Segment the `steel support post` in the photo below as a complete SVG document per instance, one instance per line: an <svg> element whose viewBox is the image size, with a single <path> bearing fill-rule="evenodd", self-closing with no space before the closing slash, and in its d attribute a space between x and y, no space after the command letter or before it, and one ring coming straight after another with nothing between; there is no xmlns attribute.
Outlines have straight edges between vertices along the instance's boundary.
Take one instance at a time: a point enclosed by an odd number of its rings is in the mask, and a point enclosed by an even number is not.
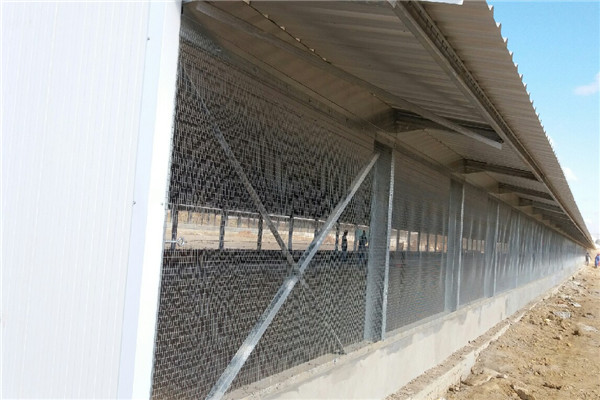
<svg viewBox="0 0 600 400"><path fill-rule="evenodd" d="M545 248L544 246L546 233L544 228L540 225L539 234L539 242L537 260L537 273L536 278L541 278L543 273L542 271L545 264L544 257L545 259Z"/></svg>
<svg viewBox="0 0 600 400"><path fill-rule="evenodd" d="M394 166L393 159L393 149L376 142L375 150L381 154L373 173L373 189L372 193L367 266L367 278L364 335L364 339L374 342L385 339L389 261L389 248L393 191Z"/></svg>
<svg viewBox="0 0 600 400"><path fill-rule="evenodd" d="M446 262L445 297L445 309L450 312L454 311L458 308L460 292L460 285L462 261L462 245L463 225L464 203L464 188L463 184L452 180L450 190L449 214L448 223L448 248Z"/></svg>
<svg viewBox="0 0 600 400"><path fill-rule="evenodd" d="M446 212L444 212L442 218L442 237L441 250L440 248L441 254L441 265L443 269L443 276L445 276L447 268L446 262L447 258L447 254L448 230L447 232L448 218Z"/></svg>
<svg viewBox="0 0 600 400"><path fill-rule="evenodd" d="M178 219L178 206L174 204L172 207L171 214L172 223L171 244L171 250L175 250L176 249L177 241Z"/></svg>
<svg viewBox="0 0 600 400"><path fill-rule="evenodd" d="M393 206L394 194L395 172L395 153L393 149L391 151L389 189L387 219L386 253L385 254L385 268L382 305L383 305L382 316L381 338L385 340L385 336L387 329L387 311L388 299L389 277L390 242L392 227Z"/></svg>
<svg viewBox="0 0 600 400"><path fill-rule="evenodd" d="M516 228L514 234L514 239L512 249L515 253L513 258L514 262L513 265L515 273L514 288L518 288L520 268L521 256L521 245L520 241L521 225L521 216L518 212L516 215Z"/></svg>
<svg viewBox="0 0 600 400"><path fill-rule="evenodd" d="M329 230L341 215L380 156L376 153L372 157L368 164L364 166L352 183L346 194L333 210L319 233L310 244L292 270L291 274L286 278L271 301L246 338L220 377L211 390L207 398L213 400L222 398L254 349L262 336L304 273L310 262L325 239Z"/></svg>
<svg viewBox="0 0 600 400"><path fill-rule="evenodd" d="M490 199L488 201L487 224L485 243L485 267L484 290L484 296L491 297L496 293L497 260L496 253L496 246L498 234L499 203Z"/></svg>

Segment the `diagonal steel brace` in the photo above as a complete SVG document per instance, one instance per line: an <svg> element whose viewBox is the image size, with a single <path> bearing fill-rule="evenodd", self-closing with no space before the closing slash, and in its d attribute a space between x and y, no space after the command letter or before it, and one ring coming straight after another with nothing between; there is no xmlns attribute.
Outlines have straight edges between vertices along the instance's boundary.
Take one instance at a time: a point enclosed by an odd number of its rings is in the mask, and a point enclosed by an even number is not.
<svg viewBox="0 0 600 400"><path fill-rule="evenodd" d="M233 167L238 175L263 219L266 223L272 233L285 256L288 263L292 270L295 268L296 263L281 237L275 225L271 219L259 197L225 138L223 134L217 125L213 122L212 130L222 148L227 156L230 163ZM181 65L180 73L187 78L195 93L196 97L202 108L208 117L212 117L212 114L208 108L189 74L187 72L185 66ZM335 342L338 347L341 354L345 354L344 346L333 328L325 321L321 323L326 327L325 331L330 333L333 337ZM306 281L302 277L300 281L302 286L313 300L318 300Z"/></svg>
<svg viewBox="0 0 600 400"><path fill-rule="evenodd" d="M304 252L292 272L284 281L270 303L256 323L245 340L232 359L227 367L209 393L206 399L215 400L221 399L245 363L260 339L288 297L308 266L310 262L325 239L329 230L338 219L357 191L379 157L379 153L375 153L369 162L362 169L352 182L348 191L342 200L336 206L326 221L323 227Z"/></svg>

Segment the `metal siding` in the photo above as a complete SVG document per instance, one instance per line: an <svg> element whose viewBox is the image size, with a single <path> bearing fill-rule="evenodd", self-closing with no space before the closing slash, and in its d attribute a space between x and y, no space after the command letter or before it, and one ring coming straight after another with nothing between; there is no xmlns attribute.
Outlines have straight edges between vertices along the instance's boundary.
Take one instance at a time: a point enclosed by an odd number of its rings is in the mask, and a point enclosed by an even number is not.
<svg viewBox="0 0 600 400"><path fill-rule="evenodd" d="M112 397L116 395L125 282L128 256L133 185L146 39L148 3L89 3L8 3L3 6L2 27L3 40L2 63L3 99L2 178L3 192L2 215L2 319L2 377L3 395L9 397Z"/></svg>

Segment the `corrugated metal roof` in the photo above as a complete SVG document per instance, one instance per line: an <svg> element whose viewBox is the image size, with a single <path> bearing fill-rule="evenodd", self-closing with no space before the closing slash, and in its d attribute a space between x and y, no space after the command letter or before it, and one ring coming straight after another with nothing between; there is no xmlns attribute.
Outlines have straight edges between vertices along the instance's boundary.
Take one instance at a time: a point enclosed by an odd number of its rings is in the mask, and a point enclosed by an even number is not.
<svg viewBox="0 0 600 400"><path fill-rule="evenodd" d="M544 131L516 67L513 62L505 42L502 38L500 28L493 19L493 11L484 2L468 2L460 7L442 4L429 4L424 7L443 31L447 39L476 78L514 133L530 153L548 179L551 187L545 187L567 211L574 222L587 237L586 239L591 243L591 238L586 228L560 165ZM500 66L511 75L499 76L497 71L487 68L489 63ZM471 15L476 16L482 23L477 25L473 24ZM472 37L477 37L479 42L473 44ZM458 15L466 15L461 19Z"/></svg>
<svg viewBox="0 0 600 400"><path fill-rule="evenodd" d="M426 111L471 130L473 123L490 131L494 130L506 143L499 149L455 132L447 132L452 125L410 129L410 123L397 124L402 121L378 121L379 129L392 134L402 143L445 166L451 168L462 159L478 160L509 168L534 172L539 182L512 177L506 174L488 173L489 180L551 194L571 220L571 227L558 217L555 222L567 234L582 244L592 244L591 240L556 156L546 136L491 10L485 2L466 2L461 5L437 3L339 2L253 1L249 3L241 2L190 3L186 6L187 12L220 40L222 45L242 56L268 67L298 83L302 89L311 91L361 122L372 121L394 109L412 112ZM390 126L401 126L410 132L390 132Z"/></svg>

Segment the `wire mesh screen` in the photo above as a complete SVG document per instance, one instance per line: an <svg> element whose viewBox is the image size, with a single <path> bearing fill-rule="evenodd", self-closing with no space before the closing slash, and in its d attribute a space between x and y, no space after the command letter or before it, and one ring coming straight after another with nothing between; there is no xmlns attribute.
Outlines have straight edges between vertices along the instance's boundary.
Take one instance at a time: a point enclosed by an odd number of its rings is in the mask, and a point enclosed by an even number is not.
<svg viewBox="0 0 600 400"><path fill-rule="evenodd" d="M459 305L464 305L483 297L484 293L484 286L485 270L490 267L486 263L485 255L488 213L488 194L471 186L467 185L464 190L464 211L462 237L462 245L460 283Z"/></svg>
<svg viewBox="0 0 600 400"><path fill-rule="evenodd" d="M515 251L511 251L518 242L518 227L519 213L507 206L500 203L498 223L498 236L496 250L496 292L502 292L514 288L516 285L518 255Z"/></svg>
<svg viewBox="0 0 600 400"><path fill-rule="evenodd" d="M348 346L382 338L387 333L478 299L516 287L571 265L581 249L555 232L471 186L454 181L404 152L395 152L349 125L321 112L292 93L291 89L216 45L184 18L182 25L171 168L152 389L153 398L205 398L231 364L237 350L252 349L229 388L238 388L330 353L342 353ZM265 321L263 336L253 340L257 325ZM283 301L274 306L274 300L289 287ZM458 227L463 236L448 237ZM269 309L276 310L269 319L262 318ZM459 299L459 304L448 305L450 299Z"/></svg>
<svg viewBox="0 0 600 400"><path fill-rule="evenodd" d="M581 257L584 252L581 247L553 231L546 228L538 222L523 215L506 205L500 203L499 208L497 234L494 258L495 262L494 267L495 271L494 280L495 286L494 293L499 293L525 284L553 273L565 268L572 267L574 261Z"/></svg>
<svg viewBox="0 0 600 400"><path fill-rule="evenodd" d="M444 262L447 247L447 225L450 182L448 177L430 169L407 157L399 156L396 161L391 241L387 317L387 330L391 331L424 318L444 311L445 279Z"/></svg>
<svg viewBox="0 0 600 400"><path fill-rule="evenodd" d="M181 44L166 239L161 286L152 395L156 398L201 398L206 396L288 275L316 235L324 229L325 220L349 189L354 178L370 160L373 150L353 140L347 128L286 97L266 82L258 82L242 68L230 64L225 55L216 55L202 36L188 32ZM369 173L336 223L327 229L325 240L308 266L302 280L293 290L233 383L234 388L266 377L324 354L342 351L343 346L361 341L363 336L366 270L366 248L370 210L372 179ZM267 216L290 253L291 263L267 224Z"/></svg>

